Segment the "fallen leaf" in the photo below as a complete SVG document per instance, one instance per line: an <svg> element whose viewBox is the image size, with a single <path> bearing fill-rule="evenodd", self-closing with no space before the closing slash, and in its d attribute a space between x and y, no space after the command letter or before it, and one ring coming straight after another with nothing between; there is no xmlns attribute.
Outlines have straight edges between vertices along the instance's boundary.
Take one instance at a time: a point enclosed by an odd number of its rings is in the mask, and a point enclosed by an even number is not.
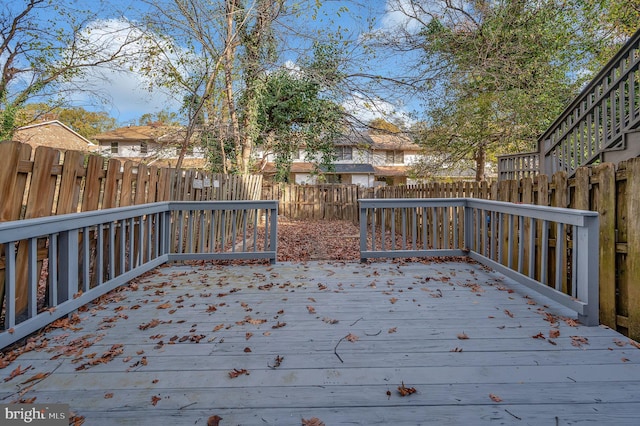
<svg viewBox="0 0 640 426"><path fill-rule="evenodd" d="M395 304L396 303L398 299L394 297L390 299L391 304Z"/></svg>
<svg viewBox="0 0 640 426"><path fill-rule="evenodd" d="M277 324L272 326L272 329L275 329L280 328L286 326L286 322L282 322L282 323L278 321Z"/></svg>
<svg viewBox="0 0 640 426"><path fill-rule="evenodd" d="M549 338L550 338L554 339L559 337L560 335L560 331L556 329L551 329L549 332Z"/></svg>
<svg viewBox="0 0 640 426"><path fill-rule="evenodd" d="M307 309L310 314L315 314L316 312L315 308L312 306L307 306Z"/></svg>
<svg viewBox="0 0 640 426"><path fill-rule="evenodd" d="M468 335L467 334L463 332L463 333L458 334L457 337L458 339L463 340L469 339Z"/></svg>
<svg viewBox="0 0 640 426"><path fill-rule="evenodd" d="M151 399L151 402L153 406L156 406L157 404L161 399L161 397L153 395Z"/></svg>
<svg viewBox="0 0 640 426"><path fill-rule="evenodd" d="M223 419L223 418L217 415L212 415L214 416L210 416L207 421L207 426L219 426L220 421Z"/></svg>
<svg viewBox="0 0 640 426"><path fill-rule="evenodd" d="M456 347L452 349L451 348L450 352L462 352L463 350L462 348Z"/></svg>
<svg viewBox="0 0 640 426"><path fill-rule="evenodd" d="M36 374L20 384L25 384L33 382L39 380L41 380L49 376L51 374L49 373L42 373L42 372Z"/></svg>
<svg viewBox="0 0 640 426"><path fill-rule="evenodd" d="M388 331L389 334L394 333L397 331L397 327L392 327L394 328L390 328Z"/></svg>
<svg viewBox="0 0 640 426"><path fill-rule="evenodd" d="M502 399L498 396L494 394L489 394L489 397L495 402L502 402Z"/></svg>
<svg viewBox="0 0 640 426"><path fill-rule="evenodd" d="M104 399L109 399L113 398L114 394L112 393L107 393L104 395Z"/></svg>
<svg viewBox="0 0 640 426"><path fill-rule="evenodd" d="M402 397L413 394L417 392L415 388L411 387L406 387L404 384L404 382L402 382L401 386L398 387L398 391Z"/></svg>
<svg viewBox="0 0 640 426"><path fill-rule="evenodd" d="M336 324L340 321L336 319L327 318L329 317L325 317L321 320L324 322L330 324Z"/></svg>
<svg viewBox="0 0 640 426"><path fill-rule="evenodd" d="M274 369L280 367L281 364L284 359L285 358L278 355L275 359L274 364L273 366L268 364L267 364L269 368Z"/></svg>
<svg viewBox="0 0 640 426"><path fill-rule="evenodd" d="M249 375L249 372L245 369L234 369L228 373L230 378L234 379L235 378L239 377L241 375Z"/></svg>
<svg viewBox="0 0 640 426"><path fill-rule="evenodd" d="M158 305L156 309L168 309L172 307L171 303L167 302L168 303L163 303L165 304Z"/></svg>
<svg viewBox="0 0 640 426"><path fill-rule="evenodd" d="M245 335L245 339L248 340L253 336L253 333L249 332L246 332Z"/></svg>
<svg viewBox="0 0 640 426"><path fill-rule="evenodd" d="M572 340L571 344L576 347L580 347L584 344L588 344L588 338L580 336L570 336Z"/></svg>
<svg viewBox="0 0 640 426"><path fill-rule="evenodd" d="M506 315L512 318L514 317L514 314L508 310L506 309L505 308L504 312Z"/></svg>
<svg viewBox="0 0 640 426"><path fill-rule="evenodd" d="M249 353L253 351L248 347L245 347L244 350L245 353Z"/></svg>
<svg viewBox="0 0 640 426"><path fill-rule="evenodd" d="M638 349L640 349L640 343L636 342L635 340L629 339L629 343L633 346Z"/></svg>
<svg viewBox="0 0 640 426"><path fill-rule="evenodd" d="M620 361L625 362L629 362L630 360L628 358L624 357L620 359L622 360Z"/></svg>
<svg viewBox="0 0 640 426"><path fill-rule="evenodd" d="M315 417L312 418L307 420L303 418L302 421L302 426L325 426L325 424L319 419Z"/></svg>
<svg viewBox="0 0 640 426"><path fill-rule="evenodd" d="M566 324L570 326L571 327L577 327L579 324L580 323L576 320L569 318L565 318L564 320Z"/></svg>
<svg viewBox="0 0 640 426"><path fill-rule="evenodd" d="M355 341L359 340L359 337L351 333L344 338L347 340L351 342L355 342Z"/></svg>
<svg viewBox="0 0 640 426"><path fill-rule="evenodd" d="M31 365L25 368L26 369L21 369L21 365L18 365L10 374L10 375L3 380L7 382L18 376L23 374L27 371L32 368Z"/></svg>
<svg viewBox="0 0 640 426"><path fill-rule="evenodd" d="M539 333L533 336L532 337L536 339L545 339L545 337L542 332L539 332Z"/></svg>

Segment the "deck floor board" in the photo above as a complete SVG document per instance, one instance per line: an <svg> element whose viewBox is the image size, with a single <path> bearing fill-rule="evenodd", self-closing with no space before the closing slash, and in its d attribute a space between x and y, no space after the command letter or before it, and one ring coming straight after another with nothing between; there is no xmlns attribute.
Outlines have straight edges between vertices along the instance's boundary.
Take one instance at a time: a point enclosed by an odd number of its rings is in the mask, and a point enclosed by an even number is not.
<svg viewBox="0 0 640 426"><path fill-rule="evenodd" d="M303 418L317 417L327 425L356 424L509 424L560 425L564 424L635 425L640 414L640 350L627 338L605 327L586 327L576 323L574 314L504 277L472 263L446 262L377 262L367 263L321 262L236 265L174 265L156 269L128 287L78 312L79 322L41 334L37 339L48 346L22 354L0 372L0 396L5 403L36 397L36 403L65 403L89 425L206 424L209 416L220 415L223 425L300 425ZM416 389L416 393L402 398L396 389L402 384ZM250 374L231 378L230 371L246 369ZM50 373L45 379L27 382L36 373ZM22 375L10 378L17 366L28 370ZM93 362L110 353L116 354L103 362Z"/></svg>

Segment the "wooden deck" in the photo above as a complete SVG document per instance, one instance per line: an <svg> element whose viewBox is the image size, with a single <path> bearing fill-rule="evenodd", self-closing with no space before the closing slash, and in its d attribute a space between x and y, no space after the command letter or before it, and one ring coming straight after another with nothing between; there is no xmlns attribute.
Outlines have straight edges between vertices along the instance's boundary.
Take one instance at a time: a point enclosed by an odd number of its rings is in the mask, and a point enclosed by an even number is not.
<svg viewBox="0 0 640 426"><path fill-rule="evenodd" d="M66 403L88 425L206 425L209 416L221 416L220 425L297 425L315 417L327 425L418 424L455 425L497 424L556 425L588 423L600 425L636 425L640 414L640 351L625 337L609 329L576 325L565 311L495 273L474 264L450 262L433 263L377 262L367 264L332 262L282 263L274 265L194 266L179 265L160 268L137 281L131 289L123 290L79 313L80 322L50 331L38 339L48 347L24 353L0 371L0 394L4 403L35 398L35 403ZM415 388L415 393L402 397L397 389L404 383L406 389ZM26 372L7 381L18 366Z"/></svg>

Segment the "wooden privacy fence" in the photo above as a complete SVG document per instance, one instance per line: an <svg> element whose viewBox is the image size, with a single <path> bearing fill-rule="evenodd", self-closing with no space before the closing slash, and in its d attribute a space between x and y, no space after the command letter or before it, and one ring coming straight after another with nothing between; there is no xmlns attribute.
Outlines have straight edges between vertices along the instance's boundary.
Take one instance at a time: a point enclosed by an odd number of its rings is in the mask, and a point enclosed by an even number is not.
<svg viewBox="0 0 640 426"><path fill-rule="evenodd" d="M572 208L599 212L599 246L600 318L602 323L635 339L640 340L640 157L620 163L617 168L613 163L603 163L595 166L578 168L574 178L568 179L566 172L558 172L550 178L544 175L518 180L510 180L485 184L462 182L443 184L413 185L396 188L379 188L376 192L377 198L406 198L457 197L466 196L519 203ZM560 231L550 228L548 252L552 260L560 256L559 261L551 260L548 272L555 275L557 264L564 281L570 274L572 264L567 260L572 248L571 236L566 229ZM518 262L519 252L512 252L512 261ZM522 261L527 263L530 256L526 253ZM562 249L557 253L557 242L561 242ZM528 232L526 220L523 225ZM518 230L519 223L513 225Z"/></svg>
<svg viewBox="0 0 640 426"><path fill-rule="evenodd" d="M162 201L260 200L262 176L229 176L148 166L128 161L122 163L118 160L74 151L61 152L47 147L38 147L33 153L31 146L17 142L0 142L0 158L2 162L0 169L0 222L19 220L129 206ZM36 254L40 273L47 271L43 267L46 263L49 242L45 239L39 239ZM30 253L26 244L18 245L16 268L25 272ZM0 301L4 300L4 274L6 265L4 253L4 247L0 246Z"/></svg>
<svg viewBox="0 0 640 426"><path fill-rule="evenodd" d="M300 220L317 220L321 219L330 220L350 220L357 224L358 218L358 199L371 196L371 189L364 188L357 185L327 184L315 185L307 185L281 184L271 184L263 186L262 199L267 200L279 200L279 214L291 219Z"/></svg>

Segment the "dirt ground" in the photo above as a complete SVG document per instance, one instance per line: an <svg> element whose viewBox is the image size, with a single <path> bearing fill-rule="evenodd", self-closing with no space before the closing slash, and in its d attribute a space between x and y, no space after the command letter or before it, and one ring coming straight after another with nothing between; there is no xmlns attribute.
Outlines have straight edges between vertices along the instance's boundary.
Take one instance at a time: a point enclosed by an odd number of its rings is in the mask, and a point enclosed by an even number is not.
<svg viewBox="0 0 640 426"><path fill-rule="evenodd" d="M293 221L279 217L278 226L278 261L340 260L351 261L360 259L359 246L359 230L358 226L349 221Z"/></svg>

